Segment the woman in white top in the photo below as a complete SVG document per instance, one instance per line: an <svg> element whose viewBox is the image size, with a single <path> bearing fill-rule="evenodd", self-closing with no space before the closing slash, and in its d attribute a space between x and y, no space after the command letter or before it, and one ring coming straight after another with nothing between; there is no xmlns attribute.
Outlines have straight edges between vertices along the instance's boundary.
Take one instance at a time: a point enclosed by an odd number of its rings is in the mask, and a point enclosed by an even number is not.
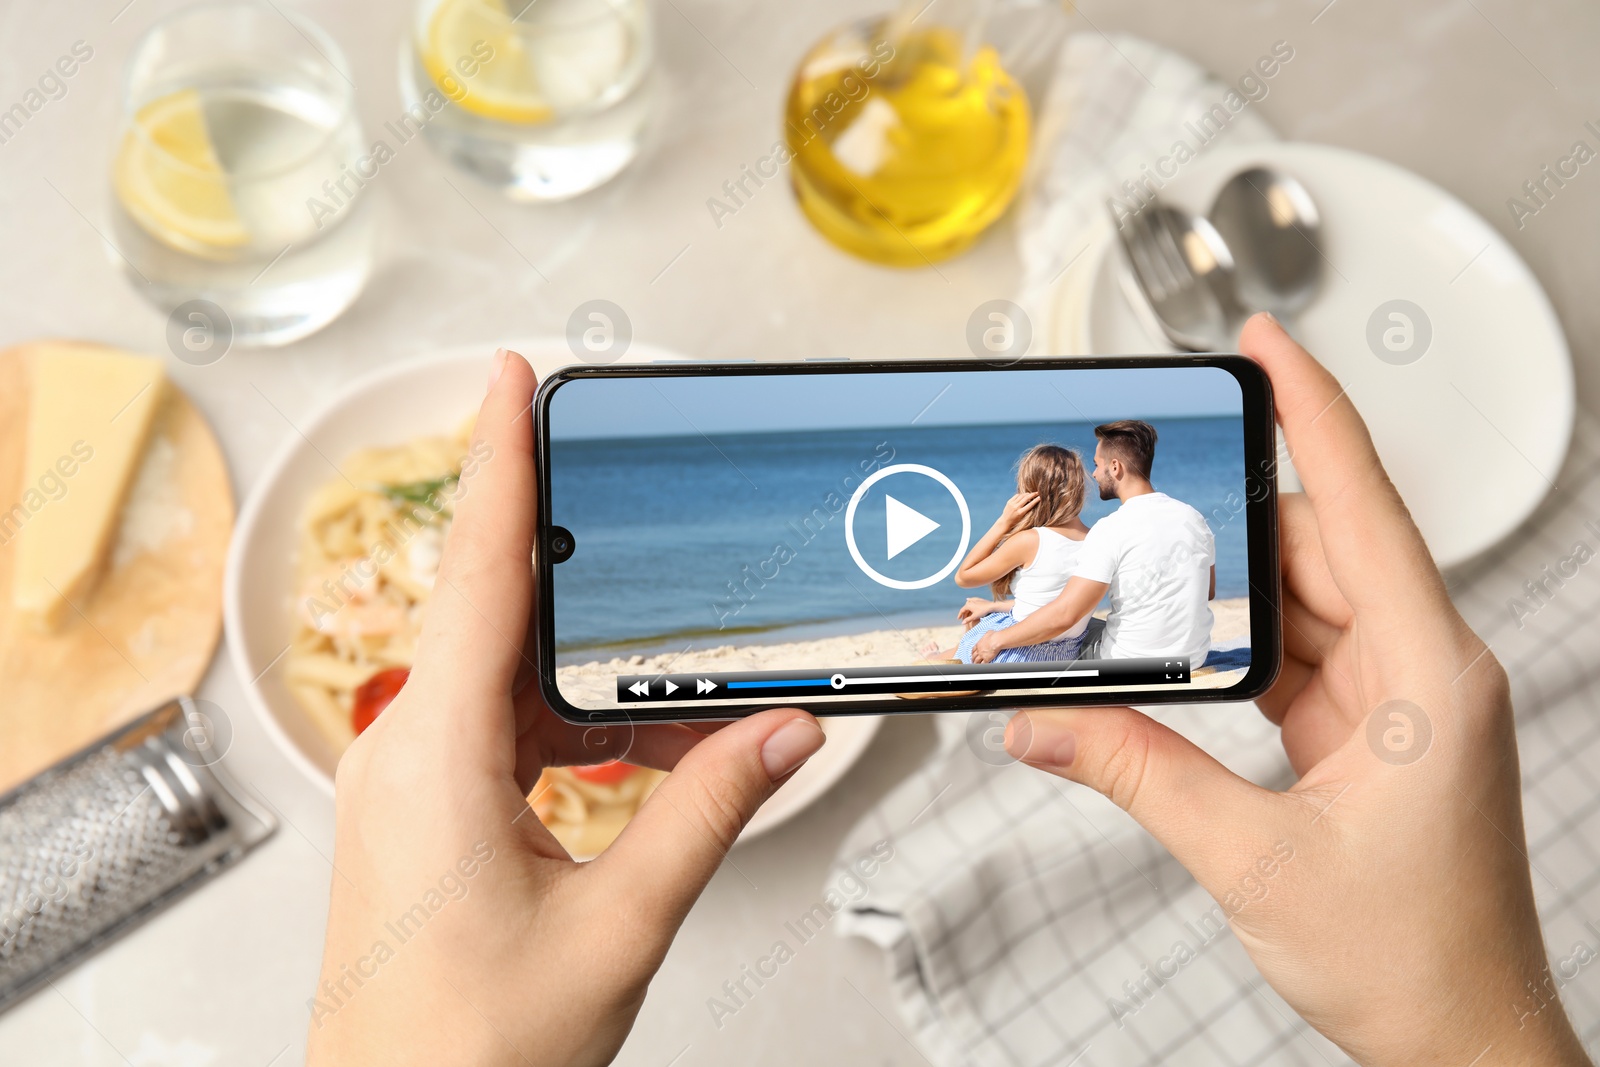
<svg viewBox="0 0 1600 1067"><path fill-rule="evenodd" d="M1075 570L1077 557L1089 528L1080 519L1087 479L1081 457L1073 450L1044 443L1031 449L1018 460L1016 494L1009 499L997 521L973 547L956 572L955 582L964 589L989 582L994 599L970 598L958 614L969 630L955 649L924 649L931 658L971 663L971 647L986 633L1011 626L1058 596ZM1069 631L1043 643L1004 650L994 662L1062 661L1076 659L1088 618L1084 618Z"/></svg>

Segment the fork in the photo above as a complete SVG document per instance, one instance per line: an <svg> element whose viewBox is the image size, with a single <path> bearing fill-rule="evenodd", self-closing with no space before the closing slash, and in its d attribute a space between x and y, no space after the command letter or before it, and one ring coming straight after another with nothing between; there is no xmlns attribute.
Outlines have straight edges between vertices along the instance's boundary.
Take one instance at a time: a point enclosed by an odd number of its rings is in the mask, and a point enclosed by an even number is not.
<svg viewBox="0 0 1600 1067"><path fill-rule="evenodd" d="M1229 250L1208 220L1153 201L1132 213L1119 212L1116 202L1108 200L1107 207L1135 279L1163 333L1177 346L1188 351L1219 351L1226 347L1232 335L1229 301L1233 263Z"/></svg>

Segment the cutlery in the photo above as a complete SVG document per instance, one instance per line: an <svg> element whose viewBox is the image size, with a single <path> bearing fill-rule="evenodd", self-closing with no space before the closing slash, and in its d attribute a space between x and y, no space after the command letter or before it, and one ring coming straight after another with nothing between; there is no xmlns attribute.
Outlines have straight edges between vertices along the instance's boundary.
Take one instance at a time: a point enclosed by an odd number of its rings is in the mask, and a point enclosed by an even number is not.
<svg viewBox="0 0 1600 1067"><path fill-rule="evenodd" d="M1236 303L1243 315L1264 310L1286 320L1306 306L1319 286L1324 264L1319 248L1321 216L1307 189L1293 177L1265 167L1253 167L1235 175L1221 188L1207 216L1233 255L1234 267L1232 278Z"/></svg>
<svg viewBox="0 0 1600 1067"><path fill-rule="evenodd" d="M1134 213L1119 215L1115 203L1108 204L1118 236L1134 274L1163 332L1175 345L1190 351L1221 351L1232 345L1231 327L1236 315L1232 300L1234 261L1227 244L1208 220L1153 201Z"/></svg>

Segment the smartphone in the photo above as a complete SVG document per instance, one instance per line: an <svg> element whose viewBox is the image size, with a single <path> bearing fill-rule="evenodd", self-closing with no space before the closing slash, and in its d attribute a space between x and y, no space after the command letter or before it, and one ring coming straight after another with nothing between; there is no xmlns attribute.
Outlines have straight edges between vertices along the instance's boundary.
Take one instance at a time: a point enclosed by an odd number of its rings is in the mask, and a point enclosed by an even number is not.
<svg viewBox="0 0 1600 1067"><path fill-rule="evenodd" d="M1266 691L1281 665L1275 435L1270 385L1260 367L1240 355L1029 359L1005 366L963 361L609 365L566 368L544 382L533 404L540 496L536 559L536 650L543 695L558 715L581 724L725 719L784 704L824 715L1096 704L1248 700Z"/></svg>

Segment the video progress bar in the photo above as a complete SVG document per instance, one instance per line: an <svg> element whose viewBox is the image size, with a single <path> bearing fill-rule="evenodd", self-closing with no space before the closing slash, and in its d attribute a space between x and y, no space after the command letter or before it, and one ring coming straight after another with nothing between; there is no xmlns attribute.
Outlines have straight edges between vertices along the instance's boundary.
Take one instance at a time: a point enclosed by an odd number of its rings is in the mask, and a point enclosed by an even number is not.
<svg viewBox="0 0 1600 1067"><path fill-rule="evenodd" d="M1187 684L1190 680L1189 660L1148 658L1064 662L1059 664L920 665L901 667L817 669L786 672L742 672L617 676L618 703L751 700L790 696L867 696L910 692L929 693L1000 689L1040 689L1094 686L1137 686Z"/></svg>

